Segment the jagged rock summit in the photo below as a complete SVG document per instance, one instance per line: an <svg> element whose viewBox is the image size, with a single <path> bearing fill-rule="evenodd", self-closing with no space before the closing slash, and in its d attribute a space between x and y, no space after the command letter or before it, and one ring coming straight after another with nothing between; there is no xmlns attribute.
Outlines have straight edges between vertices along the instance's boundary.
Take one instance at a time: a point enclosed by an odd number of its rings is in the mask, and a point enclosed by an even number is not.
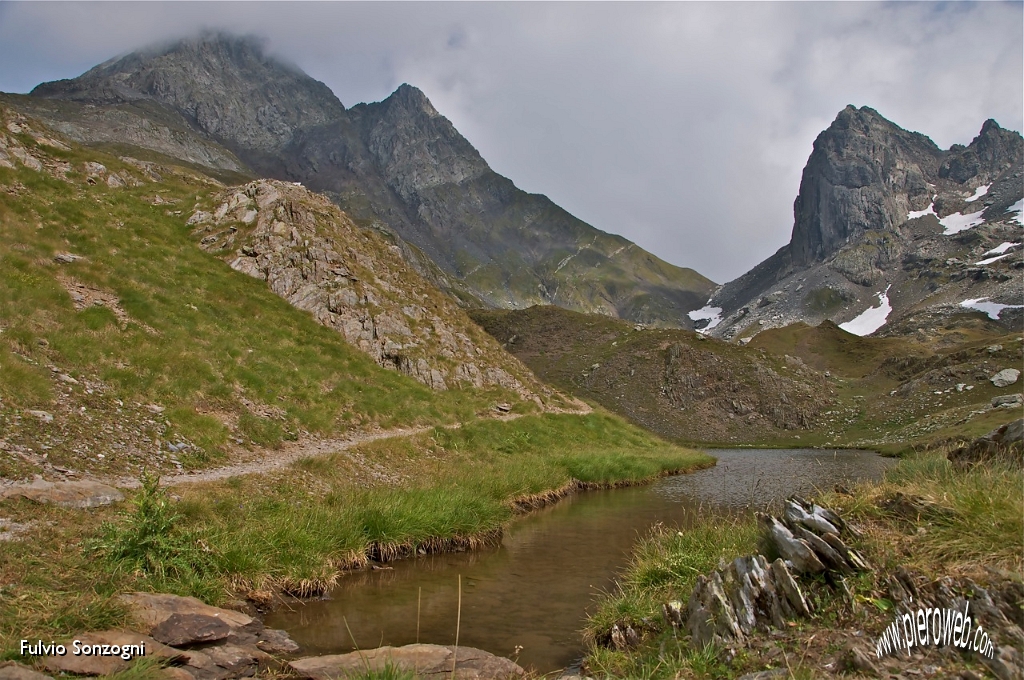
<svg viewBox="0 0 1024 680"><path fill-rule="evenodd" d="M697 272L668 264L623 238L599 230L579 220L542 195L528 194L494 171L473 147L418 89L404 84L382 102L345 107L325 85L267 54L258 40L208 33L196 38L137 52L103 63L78 78L43 84L11 103L80 142L131 144L222 170L301 183L330 197L361 225L398 235L406 259L424 275L469 305L514 308L546 303L663 326L693 326L686 313L702 304L715 285Z"/></svg>
<svg viewBox="0 0 1024 680"><path fill-rule="evenodd" d="M794 205L794 225L790 242L748 273L716 290L704 310L693 314L706 331L723 338L746 338L765 328L782 326L799 321L817 324L827 319L854 333L897 332L947 324L954 315L965 314L1006 326L1020 323L1019 301L1024 297L1020 277L1021 262L1024 141L1019 133L1001 128L994 120L987 120L969 146L955 145L945 152L924 135L902 129L871 108L847 106L814 142ZM1000 308L983 307L991 301Z"/></svg>

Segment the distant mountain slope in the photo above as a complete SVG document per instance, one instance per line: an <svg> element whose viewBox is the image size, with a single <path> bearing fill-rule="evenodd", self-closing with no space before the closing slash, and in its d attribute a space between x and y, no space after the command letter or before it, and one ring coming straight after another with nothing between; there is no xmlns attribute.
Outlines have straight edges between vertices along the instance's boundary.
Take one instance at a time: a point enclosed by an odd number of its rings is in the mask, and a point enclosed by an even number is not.
<svg viewBox="0 0 1024 680"><path fill-rule="evenodd" d="M960 323L956 319L984 313L962 303L995 302L1010 306L991 318L1009 328L1020 327L1024 314L1016 307L1024 300L1022 248L1024 229L1022 217L1024 141L1018 133L1004 129L989 119L969 146L956 145L944 152L922 134L903 130L870 108L846 107L814 143L794 206L794 224L791 242L746 274L716 290L698 322L718 337L744 339L765 328L780 327L799 321L816 324L827 318L858 334L915 331ZM859 316L873 306L877 311Z"/></svg>
<svg viewBox="0 0 1024 680"><path fill-rule="evenodd" d="M212 35L134 53L105 63L74 79L42 84L21 105L81 141L122 141L215 167L301 183L329 195L359 223L392 231L428 257L441 270L435 280L464 299L474 297L492 307L515 308L543 302L657 325L692 326L685 313L703 304L715 285L695 271L670 265L625 239L590 227L542 196L520 191L511 181L493 172L476 150L417 88L404 84L383 102L345 108L327 87L296 69L266 56L257 41ZM422 273L429 273L427 263L417 262ZM156 129L155 139L147 140L147 131ZM45 100L62 102L64 106L45 105Z"/></svg>
<svg viewBox="0 0 1024 680"><path fill-rule="evenodd" d="M884 447L898 451L913 445L985 434L1020 412L1020 381L996 383L993 378L1005 369L1021 366L1024 348L1021 337L995 324L974 320L967 326L932 337L856 337L826 321L815 328L801 323L761 333L745 347L677 329L639 329L622 321L596 315L584 315L550 306L511 311L477 310L470 315L541 378L576 396L593 401L660 435L690 442L764 444L789 447L816 446Z"/></svg>
<svg viewBox="0 0 1024 680"><path fill-rule="evenodd" d="M835 404L835 389L822 374L790 358L766 357L762 352L708 339L681 329L642 329L621 321L597 315L584 315L551 306L539 306L524 310L506 311L472 311L471 316L542 379L572 394L595 402L662 436L690 442L803 442L829 420L824 413Z"/></svg>

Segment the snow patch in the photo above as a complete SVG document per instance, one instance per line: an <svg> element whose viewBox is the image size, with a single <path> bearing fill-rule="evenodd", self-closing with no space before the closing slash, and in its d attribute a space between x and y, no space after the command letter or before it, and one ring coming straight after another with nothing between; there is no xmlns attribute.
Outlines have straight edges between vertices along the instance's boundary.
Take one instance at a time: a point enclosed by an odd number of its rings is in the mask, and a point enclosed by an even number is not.
<svg viewBox="0 0 1024 680"><path fill-rule="evenodd" d="M885 324L892 309L887 294L891 284L883 292L878 293L879 307L870 307L852 320L839 325L842 330L858 336L867 336L879 329Z"/></svg>
<svg viewBox="0 0 1024 680"><path fill-rule="evenodd" d="M907 218L908 220L915 219L923 217L927 215L936 215L934 208L934 203L930 203L926 209L919 211L909 211Z"/></svg>
<svg viewBox="0 0 1024 680"><path fill-rule="evenodd" d="M998 246L984 253L982 257L989 256L993 256L974 263L977 265L987 265L1006 257L1012 253L1006 252L1013 248L1022 245L1021 243L1003 242Z"/></svg>
<svg viewBox="0 0 1024 680"><path fill-rule="evenodd" d="M943 235L952 235L979 225L985 221L982 217L983 210L977 212L968 214L954 213L939 220L940 224L944 227Z"/></svg>
<svg viewBox="0 0 1024 680"><path fill-rule="evenodd" d="M1010 221L1014 221L1023 226L1024 226L1024 198L1011 205L1007 210L1007 212L1016 213L1014 217L1010 218Z"/></svg>
<svg viewBox="0 0 1024 680"><path fill-rule="evenodd" d="M975 299L969 299L960 303L960 307L972 309L984 312L993 320L998 320L1003 309L1013 309L1024 308L1024 305L1007 305L993 302L989 302L987 297Z"/></svg>
<svg viewBox="0 0 1024 680"><path fill-rule="evenodd" d="M688 312L688 317L693 321L709 320L709 324L704 327L696 331L702 334L706 334L711 330L721 323L723 308L710 306L711 299L703 308Z"/></svg>
<svg viewBox="0 0 1024 680"><path fill-rule="evenodd" d="M984 259L973 264L976 265L987 265L993 263L1006 257L1012 253L1008 253Z"/></svg>
<svg viewBox="0 0 1024 680"><path fill-rule="evenodd" d="M969 203L973 202L986 195L991 185L991 184L978 187L973 195L964 200Z"/></svg>
<svg viewBox="0 0 1024 680"><path fill-rule="evenodd" d="M1022 243L1007 242L1003 242L998 246L982 254L984 256L994 255L1006 253L1010 249L1014 247L1022 245Z"/></svg>

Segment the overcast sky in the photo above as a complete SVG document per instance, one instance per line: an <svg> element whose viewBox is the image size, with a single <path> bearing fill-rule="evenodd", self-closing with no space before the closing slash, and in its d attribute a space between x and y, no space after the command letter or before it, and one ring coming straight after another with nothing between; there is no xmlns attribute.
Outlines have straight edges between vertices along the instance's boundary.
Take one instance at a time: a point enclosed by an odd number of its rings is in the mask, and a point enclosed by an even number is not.
<svg viewBox="0 0 1024 680"><path fill-rule="evenodd" d="M0 91L24 93L42 81L76 76L97 63L146 44L214 29L265 36L270 49L328 85L346 106L384 98L404 81L419 87L498 171L527 191L541 193L598 228L623 235L670 262L694 268L719 283L735 278L788 242L800 174L814 139L846 104L870 106L903 127L926 134L942 147L971 141L987 117L1020 132L1024 115L1024 3L1009 3L559 3L370 3L176 2L61 3L0 1Z"/></svg>

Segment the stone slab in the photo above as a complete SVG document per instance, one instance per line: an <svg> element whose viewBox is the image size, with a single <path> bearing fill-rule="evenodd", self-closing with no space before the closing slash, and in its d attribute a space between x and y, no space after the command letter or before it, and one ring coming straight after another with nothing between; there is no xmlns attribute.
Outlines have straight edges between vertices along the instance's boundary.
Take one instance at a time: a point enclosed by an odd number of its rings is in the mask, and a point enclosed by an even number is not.
<svg viewBox="0 0 1024 680"><path fill-rule="evenodd" d="M223 639L229 636L232 629L225 621L218 617L201 614L187 613L188 614L175 613L153 628L150 635L161 643L177 647L195 644L212 642Z"/></svg>
<svg viewBox="0 0 1024 680"><path fill-rule="evenodd" d="M53 680L52 677L38 672L27 666L14 662L9 662L5 663L0 663L0 680Z"/></svg>
<svg viewBox="0 0 1024 680"><path fill-rule="evenodd" d="M401 647L385 647L345 654L302 658L289 663L289 667L299 676L316 680L332 680L365 676L367 671L383 671L388 664L401 671L414 672L417 677L435 679L450 678L454 655L456 676L461 680L504 680L523 677L526 671L510 660L472 647L459 647L455 656L455 647L424 644L414 644Z"/></svg>
<svg viewBox="0 0 1024 680"><path fill-rule="evenodd" d="M195 598L165 594L137 592L121 595L120 599L128 605L135 620L140 626L142 632L149 634L156 628L175 615L199 615L213 617L222 621L232 630L247 628L262 628L261 624L248 615L236 611L210 606Z"/></svg>
<svg viewBox="0 0 1024 680"><path fill-rule="evenodd" d="M82 509L109 505L123 501L125 497L118 489L98 482L87 480L60 482L50 482L38 479L32 483L11 487L3 491L4 496L22 497L40 503L54 504L63 507Z"/></svg>

